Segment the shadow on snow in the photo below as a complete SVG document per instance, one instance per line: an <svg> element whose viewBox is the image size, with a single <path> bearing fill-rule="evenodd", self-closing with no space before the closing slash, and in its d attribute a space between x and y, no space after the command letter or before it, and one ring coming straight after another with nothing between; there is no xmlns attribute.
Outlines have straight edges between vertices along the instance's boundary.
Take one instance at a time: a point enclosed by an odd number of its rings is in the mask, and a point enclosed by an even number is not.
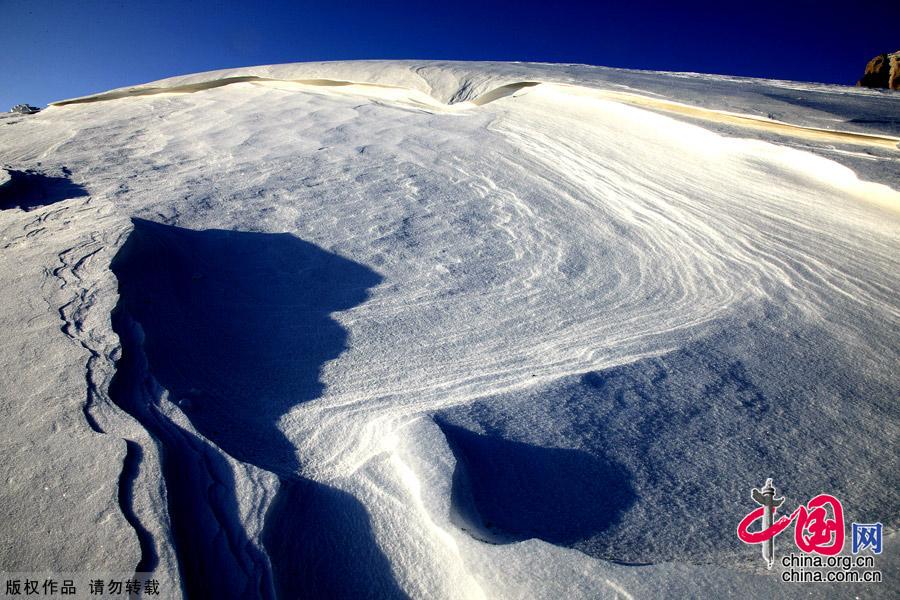
<svg viewBox="0 0 900 600"><path fill-rule="evenodd" d="M119 281L120 298L112 323L122 342L123 351L110 392L115 402L140 421L160 444L171 524L183 582L188 597L267 596L274 586L280 596L367 595L400 596L388 562L374 542L365 508L349 494L298 476L300 465L292 444L276 426L280 418L297 404L317 398L323 389L318 377L323 363L336 357L346 348L346 332L329 314L360 304L381 277L369 269L290 235L216 230L196 231L135 219L133 231L111 265ZM202 436L236 459L277 474L282 484L268 512L263 537L275 581L269 580L265 557L251 544L242 528L231 465L211 444L176 424L160 407L156 382L164 388ZM136 526L144 553L141 568L155 567L152 540Z"/></svg>
<svg viewBox="0 0 900 600"><path fill-rule="evenodd" d="M457 461L452 484L452 507L454 520L474 537L495 543L506 543L535 538L557 545L571 547L609 529L635 501L635 493L630 484L630 473L621 466L598 455L579 450L538 446L508 439L496 433L480 434L436 417L435 420L445 435Z"/></svg>
<svg viewBox="0 0 900 600"><path fill-rule="evenodd" d="M63 168L63 177L51 176L32 171L25 171L7 170L10 178L4 185L0 186L0 210L19 208L26 211L69 199L88 195L86 190L81 186L70 181L68 169Z"/></svg>

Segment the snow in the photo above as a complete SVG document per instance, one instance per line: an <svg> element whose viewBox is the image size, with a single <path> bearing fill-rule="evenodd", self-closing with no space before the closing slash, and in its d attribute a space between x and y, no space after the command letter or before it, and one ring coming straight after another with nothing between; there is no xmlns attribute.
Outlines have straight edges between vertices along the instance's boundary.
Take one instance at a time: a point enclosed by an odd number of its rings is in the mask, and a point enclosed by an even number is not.
<svg viewBox="0 0 900 600"><path fill-rule="evenodd" d="M897 474L900 199L898 97L870 90L702 75L627 71L570 65L361 61L280 65L202 73L60 103L0 127L0 162L9 181L0 187L2 415L4 537L0 563L5 571L154 571L175 592L193 596L626 597L753 594L793 598L800 588L782 583L733 532L750 505L749 490L771 476L791 508L824 491L843 500L849 520L884 522L889 532L882 585L838 587L839 593L896 594L897 564L891 553L900 505ZM802 587L814 597L833 597L835 587ZM776 557L790 551L784 535L776 542Z"/></svg>

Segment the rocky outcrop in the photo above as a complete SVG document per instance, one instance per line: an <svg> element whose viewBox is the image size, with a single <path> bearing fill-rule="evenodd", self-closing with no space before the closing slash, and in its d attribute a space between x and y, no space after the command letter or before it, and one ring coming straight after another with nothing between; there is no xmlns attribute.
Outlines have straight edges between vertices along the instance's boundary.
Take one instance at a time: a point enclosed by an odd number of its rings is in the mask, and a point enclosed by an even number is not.
<svg viewBox="0 0 900 600"><path fill-rule="evenodd" d="M870 60L867 65L863 77L855 84L860 87L879 88L886 88L894 90L900 90L900 51L888 54L882 54Z"/></svg>
<svg viewBox="0 0 900 600"><path fill-rule="evenodd" d="M9 111L13 113L24 114L33 114L38 112L42 109L26 104L17 104Z"/></svg>

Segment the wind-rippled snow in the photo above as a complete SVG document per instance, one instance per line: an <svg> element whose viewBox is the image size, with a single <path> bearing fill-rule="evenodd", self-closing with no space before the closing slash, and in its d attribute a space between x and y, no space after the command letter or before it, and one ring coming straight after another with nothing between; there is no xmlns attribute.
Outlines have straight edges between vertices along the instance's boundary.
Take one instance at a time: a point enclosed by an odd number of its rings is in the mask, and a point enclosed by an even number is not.
<svg viewBox="0 0 900 600"><path fill-rule="evenodd" d="M6 370L61 371L89 387L84 415L70 408L50 416L74 431L87 428L138 444L144 456L126 514L149 532L160 570L184 578L226 569L229 583L250 596L320 594L431 597L644 597L661 593L795 593L760 569L757 549L740 545L733 529L751 507L749 490L772 476L792 507L823 491L838 496L857 521L882 520L892 536L897 526L898 338L900 331L900 205L897 136L885 123L900 101L867 91L779 82L542 66L473 64L338 63L266 67L179 78L134 91L57 106L0 129L0 160L7 170L38 170L50 178L64 173L91 195L0 214L5 255L27 265L16 292L42 295L74 345L54 359L26 360L21 348L4 351ZM178 519L228 539L226 559L197 542L189 562ZM49 341L26 326L9 288L4 322L33 354ZM182 485L165 500L160 489L186 476L209 479L210 499ZM868 128L845 117L855 109L885 120ZM757 112L775 112L786 127L769 128ZM142 550L134 539L125 569L138 565ZM70 443L75 454L91 452L88 438ZM699 108L686 115L655 98ZM755 116L751 126L724 116L727 112ZM3 391L12 395L24 384L10 379ZM36 418L33 410L16 413L24 425ZM74 468L63 479L95 476ZM4 281L21 268L6 263ZM783 98L797 92L810 106Z"/></svg>

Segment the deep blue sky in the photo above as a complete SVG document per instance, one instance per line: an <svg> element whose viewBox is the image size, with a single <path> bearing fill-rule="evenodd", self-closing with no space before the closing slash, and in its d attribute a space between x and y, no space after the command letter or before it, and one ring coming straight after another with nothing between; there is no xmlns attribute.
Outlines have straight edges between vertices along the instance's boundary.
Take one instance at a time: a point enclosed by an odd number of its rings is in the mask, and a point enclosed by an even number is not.
<svg viewBox="0 0 900 600"><path fill-rule="evenodd" d="M900 49L896 5L890 1L723 1L715 2L618 0L614 2L511 2L439 0L408 2L357 1L305 2L300 1L218 2L210 0L78 1L0 0L0 111L20 101L44 106L47 102L176 75L227 67L314 60L397 58L571 62L646 69L679 70L853 84L871 56Z"/></svg>

